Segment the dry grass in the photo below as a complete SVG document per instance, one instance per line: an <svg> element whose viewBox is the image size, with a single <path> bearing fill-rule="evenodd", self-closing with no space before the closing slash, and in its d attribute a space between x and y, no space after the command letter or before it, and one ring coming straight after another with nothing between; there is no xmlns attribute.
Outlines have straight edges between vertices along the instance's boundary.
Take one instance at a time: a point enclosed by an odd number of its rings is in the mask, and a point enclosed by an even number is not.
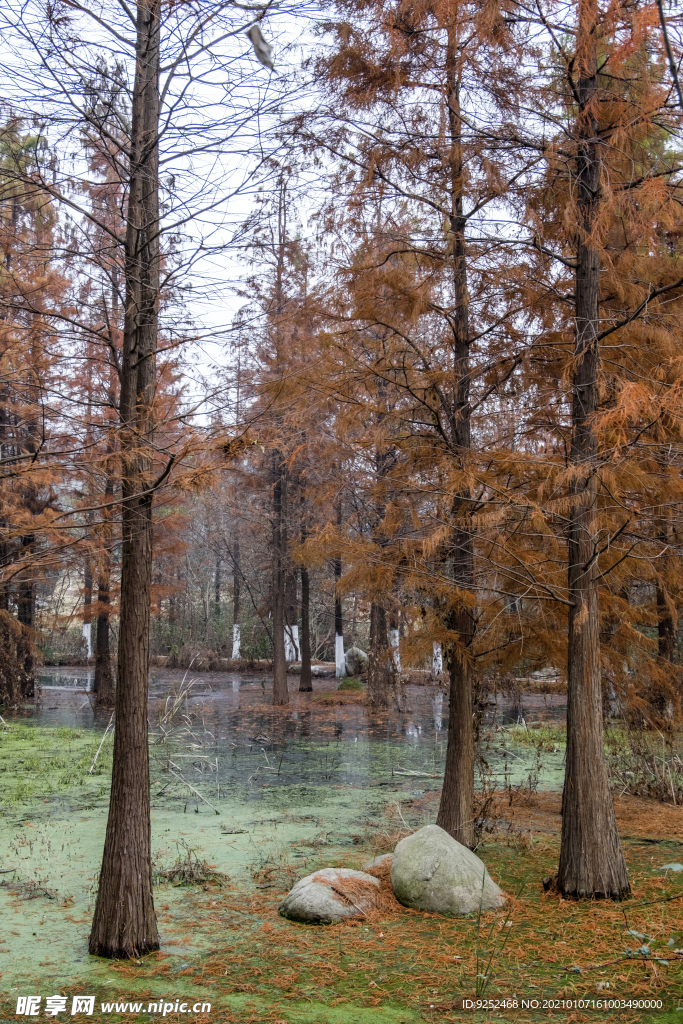
<svg viewBox="0 0 683 1024"><path fill-rule="evenodd" d="M344 705L364 705L366 702L366 693L362 691L348 690L338 691L325 691L314 694L311 699L313 703L326 706Z"/></svg>
<svg viewBox="0 0 683 1024"><path fill-rule="evenodd" d="M324 928L287 922L278 916L278 904L293 881L285 871L272 875L274 886L266 890L225 888L209 897L200 892L191 909L195 920L206 915L216 922L215 951L183 973L215 992L212 1024L283 1021L299 1024L299 1007L325 1006L324 1020L335 1006L370 1012L402 1008L426 1020L461 1021L460 1000L474 996L483 962L491 965L485 997L663 999L670 1010L683 998L680 952L683 947L683 878L660 870L665 862L682 857L656 845L683 841L680 810L629 797L617 801L617 816L625 843L634 899L624 902L572 902L543 891L541 880L557 867L560 797L539 793L530 806L509 808L505 794L496 794L500 812L515 821L508 833L496 833L479 852L510 898L504 911L472 919L447 918L404 908L395 900L387 867L371 871L382 883L374 905L364 916ZM564 1013L563 1020L636 1023L645 1016L638 1009L595 1010ZM161 958L150 957L143 966L124 964L116 969L131 979L167 975L171 966ZM221 994L253 996L255 1003L220 1009ZM539 1017L520 1008L514 1012L515 1024L530 1024ZM344 880L344 893L355 903L365 894ZM501 1020L493 1011L472 1017L479 1022ZM637 952L645 941L652 955ZM402 834L385 832L391 843ZM349 863L347 852L336 863Z"/></svg>

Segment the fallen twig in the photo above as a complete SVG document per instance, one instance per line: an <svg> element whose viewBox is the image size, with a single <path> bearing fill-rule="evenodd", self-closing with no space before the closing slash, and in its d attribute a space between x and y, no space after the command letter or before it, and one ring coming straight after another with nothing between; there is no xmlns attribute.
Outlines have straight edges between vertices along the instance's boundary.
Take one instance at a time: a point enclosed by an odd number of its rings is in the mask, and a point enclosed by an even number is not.
<svg viewBox="0 0 683 1024"><path fill-rule="evenodd" d="M90 768L88 774L92 774L105 739L107 735L112 724L112 721L114 717L114 712L112 712L109 722L106 729L96 753L94 759Z"/></svg>
<svg viewBox="0 0 683 1024"><path fill-rule="evenodd" d="M176 775L176 773L169 769L172 775L179 781L193 792L204 802L219 816L220 812L197 790L183 778L180 776Z"/></svg>

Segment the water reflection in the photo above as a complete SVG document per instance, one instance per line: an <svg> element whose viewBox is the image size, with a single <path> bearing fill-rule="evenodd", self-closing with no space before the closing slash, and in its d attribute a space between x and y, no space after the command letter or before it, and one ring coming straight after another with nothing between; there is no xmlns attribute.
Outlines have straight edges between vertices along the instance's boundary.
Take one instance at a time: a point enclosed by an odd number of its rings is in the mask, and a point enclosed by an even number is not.
<svg viewBox="0 0 683 1024"><path fill-rule="evenodd" d="M418 742L420 734L420 729L414 725L412 721L407 723L405 733L407 740L415 745Z"/></svg>
<svg viewBox="0 0 683 1024"><path fill-rule="evenodd" d="M282 786L329 787L331 779L337 785L386 785L397 763L407 775L428 775L435 780L428 785L438 789L444 761L448 718L448 695L434 686L406 686L407 712L378 710L363 703L331 705L319 698L335 685L326 680L315 680L313 693L300 693L296 677L290 681L290 705L281 709L271 706L271 679L251 674L204 673L193 678L186 672L157 670L151 674L149 719L152 758L160 774L176 753L187 781L205 773L207 756L216 764L213 779L222 791L245 786L244 799L252 799L258 789L264 796ZM43 699L25 707L21 715L43 725L66 725L103 732L111 712L97 709L91 693L93 669L49 668L39 673L44 692ZM564 720L566 698L556 695L525 694L523 713L527 724L542 720ZM521 708L499 697L497 703L490 703L483 716L483 730L517 719ZM520 748L513 764L528 775L527 751ZM490 761L496 773L504 770L502 755L494 751ZM559 770L553 763L548 769L560 778ZM535 757L535 750L528 748L529 759Z"/></svg>
<svg viewBox="0 0 683 1024"><path fill-rule="evenodd" d="M437 733L441 731L443 722L443 701L444 697L443 692L439 691L435 695L432 701L434 725L434 729Z"/></svg>
<svg viewBox="0 0 683 1024"><path fill-rule="evenodd" d="M63 670L57 668L38 672L37 679L43 689L49 690L76 689L91 692L94 680L94 669L89 668L75 669L71 667Z"/></svg>

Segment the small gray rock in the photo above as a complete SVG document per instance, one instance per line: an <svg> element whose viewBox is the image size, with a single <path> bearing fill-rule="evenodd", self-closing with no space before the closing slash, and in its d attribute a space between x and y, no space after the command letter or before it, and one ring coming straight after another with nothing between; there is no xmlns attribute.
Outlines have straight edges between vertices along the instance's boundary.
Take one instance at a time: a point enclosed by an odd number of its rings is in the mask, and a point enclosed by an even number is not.
<svg viewBox="0 0 683 1024"><path fill-rule="evenodd" d="M321 665L311 665L311 675L314 677L328 677L334 675L335 671L335 667L334 664L325 664ZM302 670L302 666L300 662L293 662L287 665L287 672L290 674L300 675Z"/></svg>
<svg viewBox="0 0 683 1024"><path fill-rule="evenodd" d="M349 676L355 676L367 669L368 665L368 655L357 647L351 647L346 652L345 656L346 674Z"/></svg>
<svg viewBox="0 0 683 1024"><path fill-rule="evenodd" d="M364 872L370 871L370 870L383 867L387 865L391 865L393 858L393 853L387 853L382 855L377 856L363 865L362 870Z"/></svg>
<svg viewBox="0 0 683 1024"><path fill-rule="evenodd" d="M326 868L309 875L297 882L278 908L281 915L289 919L306 923L329 924L347 918L362 917L375 904L376 894L369 887L366 895L351 894L348 898L352 902L347 902L340 894L346 892L345 879L364 882L378 891L380 887L379 880L365 873L345 868Z"/></svg>
<svg viewBox="0 0 683 1024"><path fill-rule="evenodd" d="M393 854L391 877L395 895L403 905L420 910L448 915L464 915L484 910L498 909L506 902L503 893L490 877L483 862L470 850L453 839L447 832L436 825L428 825L398 843Z"/></svg>

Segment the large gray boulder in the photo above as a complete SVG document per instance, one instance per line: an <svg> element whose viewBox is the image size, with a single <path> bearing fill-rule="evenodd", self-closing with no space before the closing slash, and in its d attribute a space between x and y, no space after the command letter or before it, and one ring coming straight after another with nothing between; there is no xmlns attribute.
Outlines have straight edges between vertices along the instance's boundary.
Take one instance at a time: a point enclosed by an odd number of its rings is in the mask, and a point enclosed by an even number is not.
<svg viewBox="0 0 683 1024"><path fill-rule="evenodd" d="M380 886L379 880L368 874L347 868L326 868L309 875L297 882L278 908L281 915L289 919L305 923L330 924L346 918L363 917L375 904Z"/></svg>
<svg viewBox="0 0 683 1024"><path fill-rule="evenodd" d="M368 655L357 647L351 647L346 651L345 656L346 673L350 676L355 676L367 670L368 664Z"/></svg>
<svg viewBox="0 0 683 1024"><path fill-rule="evenodd" d="M453 839L447 832L436 825L428 825L398 843L394 851L391 872L392 885L397 898L403 905L416 909L448 915L464 915L484 910L496 910L506 901L503 893L490 877L484 864L473 852Z"/></svg>

